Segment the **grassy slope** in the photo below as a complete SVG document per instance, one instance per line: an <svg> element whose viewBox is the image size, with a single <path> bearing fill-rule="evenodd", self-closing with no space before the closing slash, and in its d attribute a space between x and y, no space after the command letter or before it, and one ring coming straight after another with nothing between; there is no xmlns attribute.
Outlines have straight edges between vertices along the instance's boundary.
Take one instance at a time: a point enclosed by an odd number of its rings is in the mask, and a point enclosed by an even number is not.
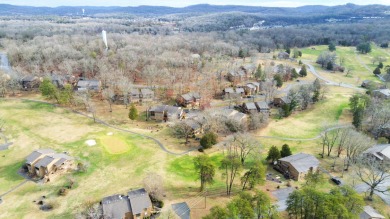
<svg viewBox="0 0 390 219"><path fill-rule="evenodd" d="M0 218L44 218L48 217L67 218L78 210L79 206L89 200L97 201L107 195L124 192L132 188L140 187L143 176L147 171L153 171L163 173L163 168L167 155L159 150L154 143L141 137L113 132L129 146L130 150L123 154L113 155L108 153L98 139L98 146L89 147L84 144L85 140L105 137L107 132L112 131L81 117L47 105L28 102L13 102L0 102L1 113L7 120L7 134L14 143L10 150L0 152L0 194L17 185L24 180L16 172L23 162L25 157L33 150L39 148L52 148L58 151L67 151L76 158L87 163L89 167L87 173L74 173L64 176L44 185L40 185L30 182L4 197L4 202L1 207L8 211L0 211ZM56 201L60 206L51 212L43 212L39 210L37 205L32 200L38 200L41 195L47 196L48 201ZM74 178L78 185L75 189L72 189L66 197L57 197L57 190L65 184L68 177ZM60 141L53 138L59 132L64 137L64 141ZM41 131L50 126L51 131ZM69 129L62 129L62 124ZM73 135L77 136L76 141Z"/></svg>
<svg viewBox="0 0 390 219"><path fill-rule="evenodd" d="M383 49L373 45L372 48L372 52L368 54L362 54L356 53L355 47L337 47L336 51L337 57L336 63L339 64L340 62L340 57L344 57L344 65L348 69L352 69L350 76L346 77L346 73L332 73L328 71L321 69L320 65L314 64L318 72L324 76L336 82L342 82L356 85L358 86L362 81L367 79L379 82L379 79L373 75L372 71L373 71L377 64L373 65L371 59L376 56L382 56L387 58L387 61L383 63L385 66L390 64L389 54ZM315 63L318 56L322 51L327 51L328 47L326 46L315 46L316 50L310 49L313 47L302 49L303 55L302 59L309 60ZM371 70L369 70L363 65L365 65Z"/></svg>

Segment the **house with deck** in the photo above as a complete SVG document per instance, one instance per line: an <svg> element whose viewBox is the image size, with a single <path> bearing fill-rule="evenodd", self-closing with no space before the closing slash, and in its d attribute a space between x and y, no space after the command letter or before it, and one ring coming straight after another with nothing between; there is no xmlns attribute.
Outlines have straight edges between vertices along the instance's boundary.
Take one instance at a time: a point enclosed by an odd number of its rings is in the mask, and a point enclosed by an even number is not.
<svg viewBox="0 0 390 219"><path fill-rule="evenodd" d="M57 153L51 149L41 149L34 151L26 157L26 161L25 164L30 175L30 176L39 178L40 179L44 179L44 183L50 181L50 178L63 172L66 172L74 167L74 159L71 157L64 153Z"/></svg>
<svg viewBox="0 0 390 219"><path fill-rule="evenodd" d="M265 101L262 101L258 102L253 103L256 105L258 112L263 113L270 113L270 109L268 105Z"/></svg>
<svg viewBox="0 0 390 219"><path fill-rule="evenodd" d="M254 114L258 112L258 110L254 102L246 102L248 103L243 103L242 108L245 113L250 114Z"/></svg>
<svg viewBox="0 0 390 219"><path fill-rule="evenodd" d="M149 108L148 111L148 118L149 118L153 120L163 121L167 121L179 119L182 119L184 115L184 112L182 108L180 107L164 105L157 105L159 106L154 106Z"/></svg>
<svg viewBox="0 0 390 219"><path fill-rule="evenodd" d="M187 107L188 105L192 106L199 105L201 98L200 94L197 92L189 92L189 93L178 95L176 101L178 104L184 107Z"/></svg>

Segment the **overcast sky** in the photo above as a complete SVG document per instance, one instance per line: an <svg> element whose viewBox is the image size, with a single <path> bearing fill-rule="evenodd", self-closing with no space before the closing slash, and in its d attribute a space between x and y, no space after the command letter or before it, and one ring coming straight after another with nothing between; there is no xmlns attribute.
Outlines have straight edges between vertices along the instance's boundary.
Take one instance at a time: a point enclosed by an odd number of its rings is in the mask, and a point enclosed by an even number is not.
<svg viewBox="0 0 390 219"><path fill-rule="evenodd" d="M229 4L234 5L268 6L290 7L294 7L306 5L339 5L348 3L348 2L361 5L374 4L379 4L390 5L390 0L326 0L328 1L320 0L274 0L276 1L268 0L146 0L148 1L140 0L0 0L0 3L18 5L41 6L47 6L51 7L62 6L131 6L148 5L182 7L190 5L208 3L206 4L221 5L225 5Z"/></svg>

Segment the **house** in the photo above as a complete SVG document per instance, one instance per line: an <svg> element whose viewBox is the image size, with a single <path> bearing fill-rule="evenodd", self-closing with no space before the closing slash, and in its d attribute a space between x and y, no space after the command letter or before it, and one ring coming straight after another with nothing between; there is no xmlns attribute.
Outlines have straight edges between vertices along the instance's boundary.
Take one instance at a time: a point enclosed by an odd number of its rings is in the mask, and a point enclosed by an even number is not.
<svg viewBox="0 0 390 219"><path fill-rule="evenodd" d="M363 208L363 212L361 213L359 218L362 219L385 219L385 217L377 212L375 209L370 206L364 206Z"/></svg>
<svg viewBox="0 0 390 219"><path fill-rule="evenodd" d="M384 99L390 99L390 89L377 89L379 90L374 90L373 92L373 96Z"/></svg>
<svg viewBox="0 0 390 219"><path fill-rule="evenodd" d="M103 212L105 218L120 219L132 219L132 213L131 209L130 202L127 196L121 195L114 195L103 198L102 202L102 206Z"/></svg>
<svg viewBox="0 0 390 219"><path fill-rule="evenodd" d="M286 104L289 104L291 102L287 96L275 96L273 102L274 106L280 107Z"/></svg>
<svg viewBox="0 0 390 219"><path fill-rule="evenodd" d="M254 88L256 89L255 92L256 94L260 92L260 83L258 82L251 82L247 84L251 84L256 87Z"/></svg>
<svg viewBox="0 0 390 219"><path fill-rule="evenodd" d="M201 97L199 93L197 92L190 92L185 94L179 95L178 95L177 99L177 103L184 107L188 107L186 106L191 105L193 106L197 103L199 104Z"/></svg>
<svg viewBox="0 0 390 219"><path fill-rule="evenodd" d="M77 86L77 91L84 91L88 90L93 91L99 91L101 87L101 82L97 80L79 80L77 83L76 88Z"/></svg>
<svg viewBox="0 0 390 219"><path fill-rule="evenodd" d="M285 177L288 178L293 179L298 181L304 178L309 171L316 171L319 165L319 160L312 155L303 153L299 153L290 156L279 159L276 166L277 170L284 174Z"/></svg>
<svg viewBox="0 0 390 219"><path fill-rule="evenodd" d="M139 189L128 192L128 197L130 204L132 212L132 218L136 219L141 218L139 219L150 217L150 216L152 212L152 203L150 199L149 195L145 189L141 188L142 189Z"/></svg>
<svg viewBox="0 0 390 219"><path fill-rule="evenodd" d="M183 219L190 219L191 217L191 211L187 203L186 202L182 202L180 203L176 203L171 205L172 208L175 213L178 217L178 218Z"/></svg>
<svg viewBox="0 0 390 219"><path fill-rule="evenodd" d="M253 95L257 93L257 89L256 86L251 83L247 83L244 87L245 93L247 95Z"/></svg>
<svg viewBox="0 0 390 219"><path fill-rule="evenodd" d="M142 88L140 89L139 100L141 102L148 102L153 101L154 97L154 92L150 89L146 88Z"/></svg>
<svg viewBox="0 0 390 219"><path fill-rule="evenodd" d="M180 107L171 106L165 105L161 105L152 107L148 110L149 116L149 118L153 120L166 121L177 119L181 119L183 116L183 109Z"/></svg>
<svg viewBox="0 0 390 219"><path fill-rule="evenodd" d="M253 64L248 64L244 66L241 66L240 69L241 69L245 72L247 77L254 74L256 70L256 66Z"/></svg>
<svg viewBox="0 0 390 219"><path fill-rule="evenodd" d="M26 76L22 78L21 81L22 88L25 90L30 90L35 88L39 88L41 81L38 77L34 76Z"/></svg>
<svg viewBox="0 0 390 219"><path fill-rule="evenodd" d="M233 99L241 97L243 97L245 94L244 88L238 88L228 87L223 90L224 99Z"/></svg>
<svg viewBox="0 0 390 219"><path fill-rule="evenodd" d="M278 58L281 59L289 59L290 56L289 53L283 51L278 53Z"/></svg>
<svg viewBox="0 0 390 219"><path fill-rule="evenodd" d="M192 119L186 119L185 122L188 126L192 128L193 134L199 134L203 131L201 125L199 123Z"/></svg>
<svg viewBox="0 0 390 219"><path fill-rule="evenodd" d="M246 80L246 73L242 70L241 69L237 71L231 71L227 74L227 78L229 81L234 83L235 84L239 83L243 80Z"/></svg>
<svg viewBox="0 0 390 219"><path fill-rule="evenodd" d="M254 102L246 102L248 103L243 103L242 107L245 113L254 114L258 112L258 110Z"/></svg>
<svg viewBox="0 0 390 219"><path fill-rule="evenodd" d="M35 151L34 151L29 155L26 158L25 164L30 175L38 177L40 179L44 179L45 182L50 181L51 175L62 172L65 172L73 167L73 158L63 153L57 153L51 149L40 149Z"/></svg>
<svg viewBox="0 0 390 219"><path fill-rule="evenodd" d="M138 102L140 98L140 93L139 89L134 89L134 88L130 90L129 95L128 95L130 100L128 101L131 102Z"/></svg>
<svg viewBox="0 0 390 219"><path fill-rule="evenodd" d="M144 188L139 189L128 192L127 196L123 195L118 195L120 194L110 196L103 198L101 203L103 212L105 218L116 219L138 219L147 218L151 216L153 206L149 196L149 195Z"/></svg>
<svg viewBox="0 0 390 219"><path fill-rule="evenodd" d="M364 152L363 153L366 157L378 159L376 160L380 161L390 163L390 144L380 144L382 145L377 145L368 149Z"/></svg>
<svg viewBox="0 0 390 219"><path fill-rule="evenodd" d="M216 111L214 114L214 116L223 116L229 119L231 119L239 123L244 126L247 125L248 120L248 116L245 114L233 109L221 109L223 110Z"/></svg>
<svg viewBox="0 0 390 219"><path fill-rule="evenodd" d="M268 105L265 101L260 101L262 102L255 102L255 104L257 108L258 112L263 113L269 113L270 111L270 109Z"/></svg>

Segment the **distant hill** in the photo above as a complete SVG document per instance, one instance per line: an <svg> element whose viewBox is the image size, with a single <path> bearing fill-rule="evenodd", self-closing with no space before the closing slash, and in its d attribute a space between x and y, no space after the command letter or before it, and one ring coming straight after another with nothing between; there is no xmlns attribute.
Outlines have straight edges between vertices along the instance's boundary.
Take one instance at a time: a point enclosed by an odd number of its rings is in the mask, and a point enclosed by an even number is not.
<svg viewBox="0 0 390 219"><path fill-rule="evenodd" d="M363 6L351 4L336 6L324 6L316 5L293 8L275 7L240 6L234 5L217 5L201 4L180 8L157 6L120 7L115 6L109 7L77 6L47 7L18 6L6 4L0 4L0 16L25 15L51 15L68 16L81 15L81 10L85 8L85 14L92 16L98 14L105 14L126 13L138 15L162 15L186 13L192 13L203 14L212 13L235 12L255 13L268 15L312 16L324 15L333 16L375 16L384 15L384 11L390 11L390 6L378 5L369 5Z"/></svg>

